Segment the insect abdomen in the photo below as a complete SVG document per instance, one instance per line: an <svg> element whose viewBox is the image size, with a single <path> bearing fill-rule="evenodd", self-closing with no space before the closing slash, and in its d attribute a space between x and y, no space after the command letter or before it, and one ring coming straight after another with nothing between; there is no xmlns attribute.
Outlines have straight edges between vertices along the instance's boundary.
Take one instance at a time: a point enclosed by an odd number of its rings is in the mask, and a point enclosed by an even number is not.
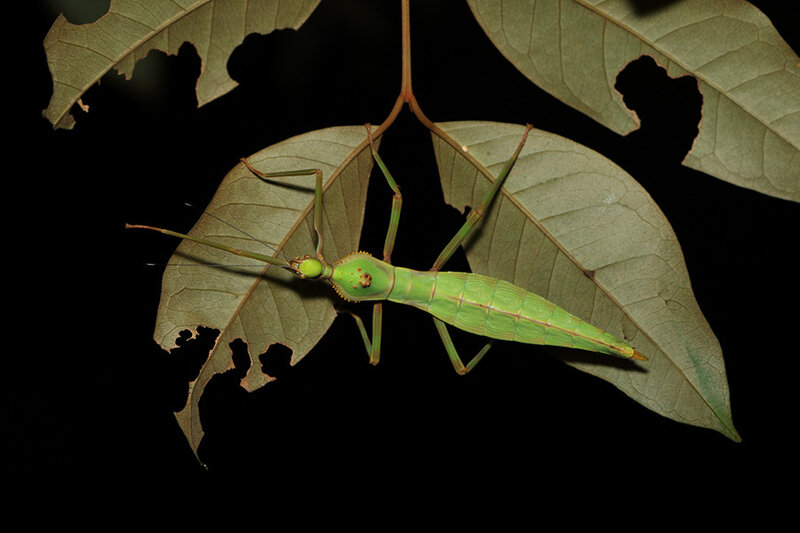
<svg viewBox="0 0 800 533"><path fill-rule="evenodd" d="M634 351L630 345L578 318L540 296L505 281L477 274L456 272L421 272L396 267L395 285L389 296L389 300L410 305L426 311L447 323L471 333L498 339L527 343L570 347L599 352L626 358L633 357Z"/></svg>

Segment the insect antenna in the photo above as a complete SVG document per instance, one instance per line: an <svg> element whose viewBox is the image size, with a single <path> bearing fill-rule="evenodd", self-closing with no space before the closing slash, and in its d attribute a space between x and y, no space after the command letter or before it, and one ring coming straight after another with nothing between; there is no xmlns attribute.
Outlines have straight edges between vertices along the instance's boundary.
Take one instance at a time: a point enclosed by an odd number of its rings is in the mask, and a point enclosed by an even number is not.
<svg viewBox="0 0 800 533"><path fill-rule="evenodd" d="M268 243L250 234L242 229L219 217L207 211L184 201L184 205L197 211L204 215L211 217L220 222L226 225L270 249L280 255L288 261L289 259L283 252L275 248Z"/></svg>
<svg viewBox="0 0 800 533"><path fill-rule="evenodd" d="M186 240L193 241L210 247L215 248L243 257L254 259L266 263L270 265L274 265L294 271L294 268L289 260L248 251L240 249L216 242L173 231L171 230L151 226L125 223L125 229L146 229Z"/></svg>
<svg viewBox="0 0 800 533"><path fill-rule="evenodd" d="M166 263L144 262L142 266L149 267L202 267L206 268L210 267L227 268L264 268L264 265L254 264L240 264L218 263Z"/></svg>

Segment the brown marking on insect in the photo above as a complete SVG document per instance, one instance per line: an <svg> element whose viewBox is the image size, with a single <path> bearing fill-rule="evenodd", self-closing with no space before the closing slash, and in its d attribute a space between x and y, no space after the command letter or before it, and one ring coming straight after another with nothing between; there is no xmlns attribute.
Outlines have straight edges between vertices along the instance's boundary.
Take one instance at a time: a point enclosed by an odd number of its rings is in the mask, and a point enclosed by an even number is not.
<svg viewBox="0 0 800 533"><path fill-rule="evenodd" d="M583 274L588 278L593 281L594 281L595 277L595 271L593 270L587 269L583 269Z"/></svg>
<svg viewBox="0 0 800 533"><path fill-rule="evenodd" d="M369 287L371 284L372 278L370 274L368 273L364 273L363 275L362 273L359 283L362 287Z"/></svg>

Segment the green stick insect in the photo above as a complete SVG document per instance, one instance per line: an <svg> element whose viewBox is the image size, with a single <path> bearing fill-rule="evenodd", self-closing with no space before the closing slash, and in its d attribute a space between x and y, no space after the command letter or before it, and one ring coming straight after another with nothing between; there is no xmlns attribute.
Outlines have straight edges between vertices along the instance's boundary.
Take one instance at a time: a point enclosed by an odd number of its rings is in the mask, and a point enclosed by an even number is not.
<svg viewBox="0 0 800 533"><path fill-rule="evenodd" d="M453 366L458 374L466 374L481 360L496 339L525 343L568 347L597 352L628 359L647 360L645 356L634 349L629 343L593 326L538 295L505 281L474 273L440 271L461 243L472 233L498 193L525 144L531 126L527 125L520 143L478 208L472 210L461 228L442 251L429 271L419 271L392 265L391 258L400 217L402 197L399 187L374 147L369 125L367 133L372 156L394 193L389 225L385 240L382 261L364 252L356 251L331 264L323 257L321 228L322 172L318 169L263 173L253 168L243 159L243 163L260 178L311 175L316 175L314 226L317 236L316 258L306 255L289 260L242 250L169 230L141 225L126 225L127 228L142 228L189 240L286 269L303 279L327 281L343 299L356 302L374 301L371 339L360 317L353 313L372 365L379 363L384 300L412 306L430 313ZM489 338L486 345L465 365L458 354L445 324Z"/></svg>

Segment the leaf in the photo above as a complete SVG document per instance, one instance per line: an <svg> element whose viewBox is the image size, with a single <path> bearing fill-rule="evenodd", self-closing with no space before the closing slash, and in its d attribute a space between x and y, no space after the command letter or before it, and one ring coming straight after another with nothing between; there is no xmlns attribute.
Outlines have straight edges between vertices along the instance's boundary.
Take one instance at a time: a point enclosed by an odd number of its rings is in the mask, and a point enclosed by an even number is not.
<svg viewBox="0 0 800 533"><path fill-rule="evenodd" d="M650 359L636 368L602 356L569 354L568 364L608 381L650 410L681 422L714 429L734 440L740 440L732 424L726 375L720 345L697 305L678 241L665 217L645 190L631 177L603 156L564 138L539 130L533 130L502 190L482 222L481 231L464 245L472 271L504 279L541 295L592 324L628 341ZM477 205L521 140L523 128L517 125L483 122L454 122L437 124L462 150L458 150L436 135L432 135L446 202L459 210ZM527 346L519 346L520 353L532 350Z"/></svg>
<svg viewBox="0 0 800 533"><path fill-rule="evenodd" d="M704 102L699 134L683 164L740 186L785 199L800 201L800 62L763 13L743 0L686 0L662 4L656 9L646 9L633 0L567 0L559 2L468 0L475 17L496 46L526 76L544 90L620 134L626 134L637 127L635 115L627 109L614 87L616 76L628 63L642 55L652 56L673 78L688 74L695 77Z"/></svg>
<svg viewBox="0 0 800 533"><path fill-rule="evenodd" d="M165 271L154 338L163 348L173 348L179 332L203 326L219 329L221 333L198 377L190 386L188 403L176 416L195 453L203 434L199 418L198 403L206 385L213 375L233 367L230 342L240 338L248 344L251 355L250 367L241 385L250 392L272 379L262 371L258 356L272 344L279 343L293 349L292 365L302 359L322 337L336 316L333 306L336 296L326 285L301 280L283 269L272 267L189 241L182 241ZM264 182L240 163L227 174L206 211L217 218L204 215L191 231L190 235L261 253L269 253L269 248L255 249L254 239L267 243L291 257L315 253L316 235L313 225L314 176L274 178ZM348 126L319 130L294 137L265 149L247 158L248 163L263 172L321 168L324 179L323 212L323 251L327 257L340 257L357 249L364 213L368 180L373 160L367 144L364 127ZM262 268L247 268L249 262Z"/></svg>
<svg viewBox="0 0 800 533"><path fill-rule="evenodd" d="M226 63L230 54L249 33L258 32L264 34L283 28L298 28L317 6L320 0L112 0L108 12L92 24L72 25L61 14L45 37L44 46L53 80L53 93L50 104L43 114L57 127L70 129L74 124L74 117L68 112L87 90L112 68L130 77L137 62L155 48L174 55L184 42L193 42L201 59L201 70L197 85L198 105L202 105L230 91L237 83L227 75Z"/></svg>

